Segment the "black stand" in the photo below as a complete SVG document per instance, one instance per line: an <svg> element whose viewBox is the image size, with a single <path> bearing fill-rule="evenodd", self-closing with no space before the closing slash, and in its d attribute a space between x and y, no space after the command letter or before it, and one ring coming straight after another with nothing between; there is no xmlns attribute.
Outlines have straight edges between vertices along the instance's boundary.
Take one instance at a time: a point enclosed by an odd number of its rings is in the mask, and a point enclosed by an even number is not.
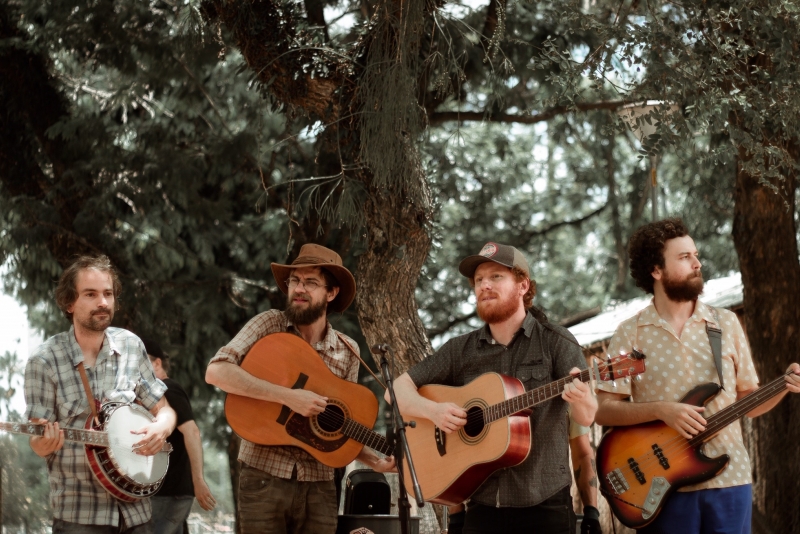
<svg viewBox="0 0 800 534"><path fill-rule="evenodd" d="M393 387L392 373L385 354L392 350L388 345L382 344L372 348L373 353L381 353L380 367L383 378L390 396L392 415L392 427L395 440L394 455L399 476L398 493L398 516L402 534L409 534L410 504L404 482L404 470L403 459L406 458L417 505L420 509L425 504L413 464L405 432L405 426L415 427L415 421L405 423L399 411Z"/></svg>

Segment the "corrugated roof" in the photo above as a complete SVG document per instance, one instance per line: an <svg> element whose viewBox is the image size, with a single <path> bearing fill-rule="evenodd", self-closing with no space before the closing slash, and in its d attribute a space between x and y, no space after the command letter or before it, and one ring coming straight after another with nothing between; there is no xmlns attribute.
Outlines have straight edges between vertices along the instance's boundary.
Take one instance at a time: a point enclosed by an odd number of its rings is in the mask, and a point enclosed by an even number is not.
<svg viewBox="0 0 800 534"><path fill-rule="evenodd" d="M652 297L650 295L618 303L610 307L605 311L585 321L568 328L582 346L587 347L599 342L610 339L619 324L649 305ZM730 276L706 281L700 300L705 303L715 307L728 308L735 307L743 303L743 289L740 272Z"/></svg>

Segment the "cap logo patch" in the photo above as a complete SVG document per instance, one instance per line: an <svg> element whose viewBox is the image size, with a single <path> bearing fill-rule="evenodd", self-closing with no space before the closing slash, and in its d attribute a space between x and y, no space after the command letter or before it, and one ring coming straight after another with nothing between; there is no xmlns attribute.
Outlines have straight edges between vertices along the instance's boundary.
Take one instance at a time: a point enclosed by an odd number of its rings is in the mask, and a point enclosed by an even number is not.
<svg viewBox="0 0 800 534"><path fill-rule="evenodd" d="M487 243L482 249L478 255L489 258L495 255L498 251L497 246L493 243Z"/></svg>

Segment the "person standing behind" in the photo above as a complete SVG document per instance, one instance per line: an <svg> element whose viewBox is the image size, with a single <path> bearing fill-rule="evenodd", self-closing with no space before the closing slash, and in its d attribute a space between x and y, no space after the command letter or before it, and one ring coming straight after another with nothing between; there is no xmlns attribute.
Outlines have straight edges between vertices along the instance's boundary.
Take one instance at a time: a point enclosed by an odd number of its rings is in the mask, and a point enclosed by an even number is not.
<svg viewBox="0 0 800 534"><path fill-rule="evenodd" d="M479 317L486 323L484 327L448 341L433 355L414 366L395 381L395 391L400 410L410 417L424 417L449 434L466 425L466 411L452 402L437 403L421 396L417 389L427 384L463 386L484 373L493 372L518 377L529 391L587 368L580 346L566 329L550 324L541 312L532 308L537 285L531 280L528 263L517 248L489 241L477 255L469 256L459 264L459 272L469 279L474 289ZM528 456L521 464L495 472L476 491L467 503L463 533L530 532L553 534L574 534L576 520L570 490L572 478L569 469L567 407L571 406L571 416L576 423L587 426L592 423L597 404L589 385L575 379L564 386L563 394L534 408L531 415L533 446Z"/></svg>
<svg viewBox="0 0 800 534"><path fill-rule="evenodd" d="M133 445L136 454L151 456L161 451L167 437L175 429L176 415L164 397L165 385L157 379L140 339L129 331L111 326L122 286L107 256L81 256L61 274L55 293L57 305L72 324L70 330L48 338L30 357L26 365L24 386L26 405L25 417L32 422L45 425L43 436L30 437L31 450L47 461L54 534L78 533L83 534L148 534L152 532L150 499L146 498L133 502L123 502L112 497L94 477L83 444L65 441L63 428L82 428L92 412L79 369L84 367L94 402L141 403L156 419L133 433L142 435L142 439Z"/></svg>
<svg viewBox="0 0 800 534"><path fill-rule="evenodd" d="M687 439L706 429L706 416L715 414L758 388L758 380L747 340L737 316L729 310L711 308L698 300L704 285L698 251L683 222L676 217L644 225L635 231L629 242L630 269L637 286L654 295L651 304L636 315L620 324L610 342L608 354L629 352L634 348L641 349L647 357L647 371L641 375L644 380L612 384L605 382L598 385L597 424L613 426L633 425L660 420ZM752 471L747 451L744 445L740 422L726 426L703 446L703 452L712 458L728 453L732 459L721 473L707 481L678 489L666 502L660 513L650 524L638 530L649 534L750 533L752 506ZM725 387L703 407L678 402L684 395L701 384L717 381L720 374ZM786 377L787 390L748 413L749 418L768 412L789 392L800 393L800 365L794 363L788 368L794 372ZM706 325L715 325L721 329L721 369L717 369Z"/></svg>
<svg viewBox="0 0 800 534"><path fill-rule="evenodd" d="M214 356L207 367L206 381L229 393L282 404L298 414L307 417L322 413L327 405L327 398L310 390L286 388L255 377L239 366L253 345L260 339L272 333L288 332L299 336L313 347L332 372L340 378L356 383L359 369L358 345L350 338L334 330L327 318L329 313L345 311L355 297L355 280L336 252L316 244L305 244L291 265L272 263L271 268L278 286L287 297L286 311L269 310L253 317L235 337ZM338 511L333 468L324 465L299 447L259 445L243 439L239 454L242 470L239 483L238 504L238 524L243 534L299 533L308 534L335 534ZM378 472L385 472L394 468L394 459L381 457L364 447L357 458Z"/></svg>
<svg viewBox="0 0 800 534"><path fill-rule="evenodd" d="M195 498L204 510L211 511L217 503L204 479L203 445L199 429L195 421L189 398L182 386L168 376L170 365L168 358L158 343L151 339L142 338L145 347L157 377L167 386L166 397L170 405L177 413L177 429L166 439L173 447L167 473L160 489L151 499L153 511L154 534L181 534Z"/></svg>

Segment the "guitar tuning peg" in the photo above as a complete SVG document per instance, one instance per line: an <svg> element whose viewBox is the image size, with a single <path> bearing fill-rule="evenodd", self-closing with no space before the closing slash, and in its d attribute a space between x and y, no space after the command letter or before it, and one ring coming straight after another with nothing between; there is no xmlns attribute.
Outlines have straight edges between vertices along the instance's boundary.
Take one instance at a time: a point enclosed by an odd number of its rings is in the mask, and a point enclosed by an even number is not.
<svg viewBox="0 0 800 534"><path fill-rule="evenodd" d="M611 382L612 388L617 388L617 385L616 380L612 380Z"/></svg>
<svg viewBox="0 0 800 534"><path fill-rule="evenodd" d="M636 375L635 379L637 382L641 382L642 381L642 377L639 373L638 375Z"/></svg>
<svg viewBox="0 0 800 534"><path fill-rule="evenodd" d="M626 376L623 380L624 385L625 384L629 384L630 383L630 379L627 377Z"/></svg>

